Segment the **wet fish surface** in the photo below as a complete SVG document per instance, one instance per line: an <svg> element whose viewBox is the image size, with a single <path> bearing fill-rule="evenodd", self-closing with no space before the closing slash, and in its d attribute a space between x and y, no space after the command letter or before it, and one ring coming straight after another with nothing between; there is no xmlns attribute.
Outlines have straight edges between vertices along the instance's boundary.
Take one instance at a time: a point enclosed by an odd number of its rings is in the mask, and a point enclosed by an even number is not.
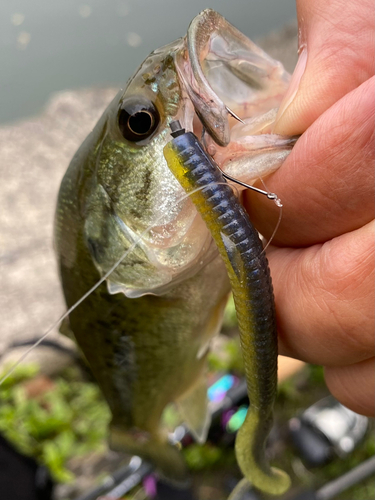
<svg viewBox="0 0 375 500"><path fill-rule="evenodd" d="M272 59L214 11L206 10L193 20L185 37L155 51L144 61L124 90L120 91L107 108L96 126L75 155L61 184L55 217L55 241L61 279L67 306L71 306L99 280L128 249L129 254L100 286L73 312L62 326L62 331L73 336L86 358L111 410L110 443L112 448L138 455L154 464L164 476L182 482L187 476L186 466L177 448L170 443L162 422L163 410L174 401L195 438L201 442L205 440L210 421L206 395L205 364L211 338L219 331L230 287L226 269L209 232L191 201L183 198L183 189L170 171L163 154L164 147L171 139L169 124L178 118L186 129L199 133L203 126L207 133L206 147L223 169L249 183L278 168L289 153L293 144L290 139L271 134L275 111L288 85L289 77L280 63ZM228 106L246 123L235 123L228 113Z"/></svg>

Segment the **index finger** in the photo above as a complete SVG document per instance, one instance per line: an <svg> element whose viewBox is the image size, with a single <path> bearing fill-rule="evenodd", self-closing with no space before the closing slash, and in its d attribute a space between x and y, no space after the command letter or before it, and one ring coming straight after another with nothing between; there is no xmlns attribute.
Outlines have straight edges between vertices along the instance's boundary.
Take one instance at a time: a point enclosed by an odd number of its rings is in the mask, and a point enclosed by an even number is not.
<svg viewBox="0 0 375 500"><path fill-rule="evenodd" d="M299 59L288 91L281 105L274 131L279 134L296 135L303 133L316 119L339 99L360 85L374 74L374 27L373 4L372 0L358 0L354 2L339 0L297 0L297 9L299 33Z"/></svg>
<svg viewBox="0 0 375 500"><path fill-rule="evenodd" d="M345 96L319 117L299 139L292 152L279 170L267 178L267 190L277 193L283 204L283 215L280 227L276 234L273 244L292 246L305 246L323 242L358 228L372 220L374 215L374 128L375 106L374 98L375 76ZM244 195L244 204L258 230L268 238L272 233L278 214L278 208L266 198L247 191Z"/></svg>

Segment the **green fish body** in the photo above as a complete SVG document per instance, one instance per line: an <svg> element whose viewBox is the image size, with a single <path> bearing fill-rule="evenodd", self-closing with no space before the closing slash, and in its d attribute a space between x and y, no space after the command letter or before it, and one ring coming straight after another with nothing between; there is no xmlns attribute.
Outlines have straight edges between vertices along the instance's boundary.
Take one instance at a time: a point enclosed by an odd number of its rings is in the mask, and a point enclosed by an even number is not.
<svg viewBox="0 0 375 500"><path fill-rule="evenodd" d="M186 479L186 467L176 446L170 443L161 423L163 412L168 404L175 402L195 438L204 442L210 421L206 396L205 361L211 339L219 331L230 286L226 270L211 236L200 216L169 169L163 155L163 148L171 140L169 122L179 119L186 129L198 131L205 125L207 139L224 168L243 168L244 158L255 158L256 168L251 174L252 180L278 167L292 148L286 139L264 133L275 115L270 110L279 102L288 84L289 76L278 62L274 61L216 13L208 9L193 21L186 37L155 51L144 61L128 84L113 100L74 157L62 181L57 204L55 224L55 242L62 285L67 306L71 307L119 261L118 267L72 312L62 330L71 332L84 355L111 409L110 444L112 448L138 455L154 464L164 476L179 481ZM243 130L231 122L223 98L247 122ZM216 18L219 31L211 23L212 38L199 28L207 15ZM249 130L256 130L254 142L248 143ZM221 69L224 75L220 84L217 71ZM253 114L266 118L252 121ZM267 159L264 154L264 140L267 144Z"/></svg>
<svg viewBox="0 0 375 500"><path fill-rule="evenodd" d="M160 424L163 411L169 403L180 400L180 407L185 408L184 417L199 440L204 440L209 422L206 393L202 389L206 354L210 339L218 332L229 289L228 279L219 257L213 255L210 264L161 295L146 295L130 299L123 293L111 294L105 282L87 298L69 317L69 327L86 358L112 412L110 444L114 448L140 455L156 464L166 476L181 480L185 478L185 466L177 449L168 443ZM149 149L138 145L132 147L120 140L111 128L111 120L117 113L126 92L116 97L75 156L61 184L56 214L55 238L62 282L67 306L71 306L101 278L100 269L106 270L133 242L123 228L124 221L131 218L133 232L137 224L143 231L151 222L157 205L170 190L169 203L181 195L179 185L169 186L169 172L163 172L162 150L165 143L166 131L158 133ZM180 88L168 48L165 54L151 56L152 67L159 66L157 98L162 102L166 121L178 111L177 103L181 101ZM115 286L122 281L134 293L133 283L145 289L152 280L159 286L158 271L142 248L136 248L114 274ZM159 193L162 178L167 176L165 192ZM189 253L188 243L182 239L181 250ZM143 78L150 64L148 60L139 75ZM193 224L191 216L187 214L188 223ZM155 249L160 252L160 246L156 240ZM133 92L131 83L127 92Z"/></svg>

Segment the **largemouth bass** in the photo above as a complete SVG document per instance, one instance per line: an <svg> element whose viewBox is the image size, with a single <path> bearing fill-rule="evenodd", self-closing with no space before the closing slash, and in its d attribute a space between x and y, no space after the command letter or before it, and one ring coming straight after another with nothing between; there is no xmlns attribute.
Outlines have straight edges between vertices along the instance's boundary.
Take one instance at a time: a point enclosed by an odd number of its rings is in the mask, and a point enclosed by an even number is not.
<svg viewBox="0 0 375 500"><path fill-rule="evenodd" d="M71 315L61 330L73 335L86 358L111 410L110 443L112 448L139 455L154 464L165 477L180 481L186 479L186 467L176 447L169 442L161 423L163 411L169 403L175 402L195 438L201 442L205 440L210 420L204 375L206 357L211 339L219 330L230 286L226 270L209 232L190 199L181 200L183 190L169 169L162 150L171 138L169 124L177 118L186 129L199 133L204 127L207 147L223 168L249 182L278 168L291 149L293 142L286 138L269 134L277 107L288 85L289 76L280 63L272 59L217 13L207 9L192 21L187 36L153 52L142 64L124 90L119 92L74 157L61 184L56 212L55 237L61 279L67 306L71 306L104 275L134 242L140 242L100 286ZM230 113L238 114L244 122L236 124Z"/></svg>

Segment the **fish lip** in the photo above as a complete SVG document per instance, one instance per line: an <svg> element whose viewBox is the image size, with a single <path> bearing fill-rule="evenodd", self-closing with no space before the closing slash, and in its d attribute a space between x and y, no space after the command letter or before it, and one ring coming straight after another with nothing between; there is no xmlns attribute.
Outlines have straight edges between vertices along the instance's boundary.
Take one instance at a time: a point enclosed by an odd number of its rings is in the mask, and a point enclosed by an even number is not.
<svg viewBox="0 0 375 500"><path fill-rule="evenodd" d="M185 53L189 61L186 61L186 57L183 53L177 54L175 62L177 71L181 82L193 106L201 125L218 145L225 147L230 142L230 134L227 108L216 92L214 92L207 79L203 74L202 70L199 64L194 68L199 74L199 86L196 80L196 76L192 70L191 49L191 41L189 47L189 42L188 37L185 37ZM200 89L203 84L204 92ZM217 121L213 126L212 120Z"/></svg>

